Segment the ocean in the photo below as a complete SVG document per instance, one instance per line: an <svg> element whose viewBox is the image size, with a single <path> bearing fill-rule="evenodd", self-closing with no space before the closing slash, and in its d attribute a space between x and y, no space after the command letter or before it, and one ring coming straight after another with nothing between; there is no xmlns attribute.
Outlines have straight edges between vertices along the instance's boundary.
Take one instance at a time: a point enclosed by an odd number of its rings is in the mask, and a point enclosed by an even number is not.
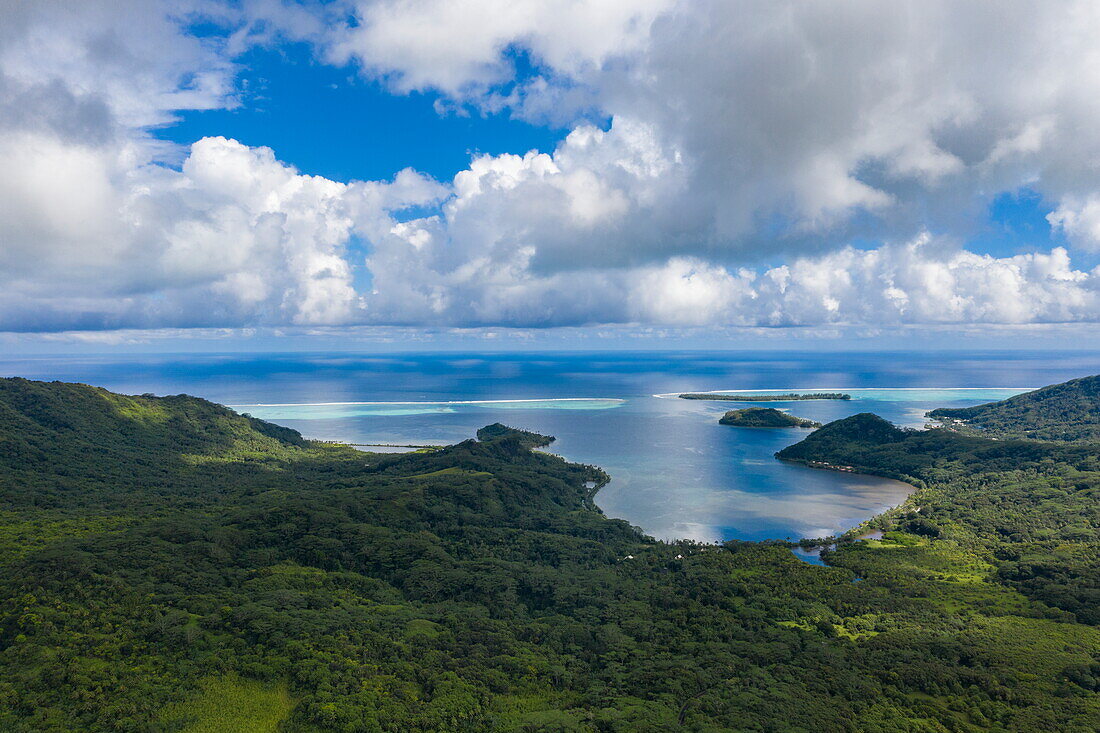
<svg viewBox="0 0 1100 733"><path fill-rule="evenodd" d="M551 353L107 355L0 359L0 375L52 380L79 381L126 393L193 394L295 429L310 438L369 444L448 444L472 437L477 428L496 421L558 437L550 450L574 461L599 465L613 477L595 499L606 515L621 518L662 539L687 538L702 541L781 539L824 536L840 532L903 500L911 488L896 481L810 469L778 462L772 454L808 434L800 429L744 429L718 425L722 412L748 404L679 400L680 392L843 391L853 395L849 401L809 401L767 404L822 423L859 412L874 412L898 424L919 427L928 409L970 405L1005 398L1036 387L1099 372L1100 354L1079 352L928 352L851 353L729 352L555 352Z"/></svg>

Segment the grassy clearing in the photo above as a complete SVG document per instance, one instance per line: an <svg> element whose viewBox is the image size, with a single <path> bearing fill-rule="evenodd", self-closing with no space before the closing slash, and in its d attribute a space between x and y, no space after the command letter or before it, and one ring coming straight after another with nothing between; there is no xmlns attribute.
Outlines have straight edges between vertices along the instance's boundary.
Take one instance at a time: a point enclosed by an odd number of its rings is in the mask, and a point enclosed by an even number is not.
<svg viewBox="0 0 1100 733"><path fill-rule="evenodd" d="M410 479L422 479L440 477L456 476L457 475L483 477L491 477L494 475L490 472L469 470L456 467L451 467L426 473L416 474L409 476Z"/></svg>
<svg viewBox="0 0 1100 733"><path fill-rule="evenodd" d="M275 685L243 679L236 675L228 675L208 678L202 682L200 694L190 700L170 706L163 711L162 718L165 722L186 722L183 733L274 733L281 722L289 716L294 704L285 683Z"/></svg>
<svg viewBox="0 0 1100 733"><path fill-rule="evenodd" d="M949 615L976 612L989 616L1013 615L1032 616L1038 607L1020 593L992 581L994 569L992 565L972 552L949 541L932 541L898 533L891 533L885 540L868 540L841 548L830 561L837 565L848 568L873 583L885 582L898 586L920 589L920 593L913 592Z"/></svg>

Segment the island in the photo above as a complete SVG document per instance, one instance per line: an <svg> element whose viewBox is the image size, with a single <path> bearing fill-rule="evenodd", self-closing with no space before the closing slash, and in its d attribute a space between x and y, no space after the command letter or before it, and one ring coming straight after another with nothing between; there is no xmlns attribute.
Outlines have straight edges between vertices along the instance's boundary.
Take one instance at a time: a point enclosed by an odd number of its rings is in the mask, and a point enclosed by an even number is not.
<svg viewBox="0 0 1100 733"><path fill-rule="evenodd" d="M763 428L786 428L790 427L805 428L818 428L822 425L817 422L792 415L774 408L753 407L729 411L719 420L719 424L740 427Z"/></svg>
<svg viewBox="0 0 1100 733"><path fill-rule="evenodd" d="M663 542L601 512L591 499L609 476L536 449L551 437L499 424L433 452L381 455L321 442L193 396L128 396L85 385L0 378L0 730L13 733L89 731L513 731L1094 731L1100 711L1100 465L1096 442L977 436L941 429L910 432L869 413L834 421L780 452L779 457L811 466L896 477L915 486L907 504L874 517L858 531L880 530L873 540L828 542L820 567L796 560L787 541ZM1032 402L1029 412L1052 428L1063 394L1055 390ZM1086 403L1067 416L1075 426L1099 417Z"/></svg>
<svg viewBox="0 0 1100 733"><path fill-rule="evenodd" d="M791 393L768 395L734 394L702 393L682 393L677 396L682 399L698 400L753 402L779 402L813 400L850 400L852 395L844 393L809 393L805 394Z"/></svg>

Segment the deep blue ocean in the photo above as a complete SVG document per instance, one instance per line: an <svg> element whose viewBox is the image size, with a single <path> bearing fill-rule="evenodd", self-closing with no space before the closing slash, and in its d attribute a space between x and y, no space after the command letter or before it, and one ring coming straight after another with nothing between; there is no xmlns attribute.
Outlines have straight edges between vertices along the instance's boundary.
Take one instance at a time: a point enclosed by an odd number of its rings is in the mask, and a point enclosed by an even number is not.
<svg viewBox="0 0 1100 733"><path fill-rule="evenodd" d="M0 375L90 383L124 393L193 394L296 429L308 437L361 443L448 444L473 436L477 428L494 421L558 436L551 450L575 461L600 465L612 475L612 482L597 495L597 504L610 516L626 519L656 537L713 540L816 537L837 533L904 499L910 487L893 481L816 470L780 463L772 454L807 435L807 430L738 429L717 424L722 412L745 404L680 400L674 394L692 391L845 391L854 395L851 401L812 401L769 404L821 422L860 412L874 412L901 425L922 426L925 411L940 406L963 406L1004 398L1035 387L1100 372L1100 354L1076 352L854 353L725 352L567 353L497 354L271 354L33 357L0 359Z"/></svg>

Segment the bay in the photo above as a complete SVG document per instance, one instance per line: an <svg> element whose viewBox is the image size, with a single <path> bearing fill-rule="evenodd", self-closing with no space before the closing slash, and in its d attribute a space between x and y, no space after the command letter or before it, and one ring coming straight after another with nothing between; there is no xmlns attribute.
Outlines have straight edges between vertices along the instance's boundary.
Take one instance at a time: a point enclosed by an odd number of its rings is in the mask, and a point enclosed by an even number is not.
<svg viewBox="0 0 1100 733"><path fill-rule="evenodd" d="M845 391L854 398L846 401L809 401L768 404L823 423L858 412L874 412L899 424L920 427L929 408L978 404L1097 371L1098 354L1082 352L971 352L811 353L771 352L558 352L550 353L121 355L11 358L0 360L3 375L85 382L127 393L191 393L296 429L311 438L382 444L448 444L471 437L478 427L495 421L558 436L551 450L575 461L600 465L613 477L596 498L606 515L622 518L663 539L721 540L817 537L840 532L903 500L912 487L890 480L809 469L776 461L772 454L808 434L800 429L767 430L730 428L716 422L723 412L745 403L678 400L679 392Z"/></svg>

